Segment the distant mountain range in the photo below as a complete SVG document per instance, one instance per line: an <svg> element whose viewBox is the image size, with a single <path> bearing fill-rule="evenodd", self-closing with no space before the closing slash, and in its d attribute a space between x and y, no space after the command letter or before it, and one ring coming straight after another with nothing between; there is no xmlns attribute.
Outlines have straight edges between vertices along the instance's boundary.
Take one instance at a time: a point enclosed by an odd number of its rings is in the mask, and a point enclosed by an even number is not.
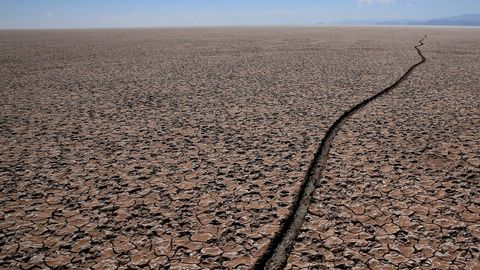
<svg viewBox="0 0 480 270"><path fill-rule="evenodd" d="M437 26L480 26L480 14L467 14L463 15L425 20L424 21L420 20L397 19L391 20L350 20L337 22L334 24L341 25L414 25Z"/></svg>

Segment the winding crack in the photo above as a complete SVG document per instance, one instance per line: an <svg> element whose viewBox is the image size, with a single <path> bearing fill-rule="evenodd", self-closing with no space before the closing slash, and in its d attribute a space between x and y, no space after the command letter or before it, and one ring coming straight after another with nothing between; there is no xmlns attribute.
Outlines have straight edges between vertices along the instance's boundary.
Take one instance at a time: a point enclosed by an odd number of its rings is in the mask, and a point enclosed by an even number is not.
<svg viewBox="0 0 480 270"><path fill-rule="evenodd" d="M288 257L293 247L294 242L302 226L315 189L316 181L321 178L324 169L328 159L331 146L339 130L348 119L349 117L353 115L371 102L393 90L409 76L415 68L427 61L419 48L424 45L423 41L428 37L425 35L414 48L416 49L418 54L421 58L421 60L409 68L398 80L388 87L376 94L366 99L352 107L341 115L328 130L317 150L307 172L304 180L295 199L290 212L279 231L271 242L267 250L257 262L253 268L257 270L264 269L275 270L284 268L287 262Z"/></svg>

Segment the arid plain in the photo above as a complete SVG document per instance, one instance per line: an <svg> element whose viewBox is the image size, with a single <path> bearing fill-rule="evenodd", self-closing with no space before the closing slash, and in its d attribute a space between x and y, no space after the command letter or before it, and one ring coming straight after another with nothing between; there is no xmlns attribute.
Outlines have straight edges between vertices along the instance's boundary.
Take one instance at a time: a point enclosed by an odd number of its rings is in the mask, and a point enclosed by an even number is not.
<svg viewBox="0 0 480 270"><path fill-rule="evenodd" d="M480 217L480 29L322 27L280 28L216 28L176 29L8 31L0 31L0 269L242 269L261 268L284 235L286 221L295 213L309 167L326 132L344 112L398 81L421 58L415 47L426 36L420 49L426 60L409 73L395 88L349 116L335 135L325 167L315 183L316 187L305 218L281 267L287 269L390 269L403 268L434 269L479 269Z"/></svg>

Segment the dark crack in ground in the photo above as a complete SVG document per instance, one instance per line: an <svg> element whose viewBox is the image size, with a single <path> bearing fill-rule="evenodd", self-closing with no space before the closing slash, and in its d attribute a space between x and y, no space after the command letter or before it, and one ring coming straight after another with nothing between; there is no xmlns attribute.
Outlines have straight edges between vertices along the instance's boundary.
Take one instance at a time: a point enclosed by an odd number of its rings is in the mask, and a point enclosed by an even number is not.
<svg viewBox="0 0 480 270"><path fill-rule="evenodd" d="M428 44L422 49L429 61L414 71L407 81L390 94L373 103L351 118L337 135L324 176L319 182L304 225L289 259L287 269L480 269L479 253L480 235L480 138L478 130L480 123L479 77L480 73L479 32L459 29L454 31L440 30L429 30Z"/></svg>
<svg viewBox="0 0 480 270"><path fill-rule="evenodd" d="M284 223L281 229L274 238L266 252L260 259L255 266L256 269L269 269L276 270L283 269L287 263L287 259L303 223L312 199L312 195L315 190L315 185L322 176L324 170L329 157L329 152L336 135L339 130L349 118L370 103L393 90L405 80L417 67L426 62L426 59L422 53L420 47L424 45L425 35L414 48L417 52L420 58L418 62L414 64L396 81L391 85L381 91L357 104L341 115L328 130L320 145L308 170L304 181L301 187L288 217Z"/></svg>

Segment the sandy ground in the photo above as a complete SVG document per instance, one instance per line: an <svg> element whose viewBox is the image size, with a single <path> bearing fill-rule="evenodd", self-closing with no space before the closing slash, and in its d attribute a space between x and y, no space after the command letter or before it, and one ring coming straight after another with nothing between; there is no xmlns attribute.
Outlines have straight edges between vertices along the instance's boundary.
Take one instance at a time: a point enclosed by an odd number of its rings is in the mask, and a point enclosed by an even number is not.
<svg viewBox="0 0 480 270"><path fill-rule="evenodd" d="M413 176L407 178L393 169L383 180L396 185L404 186L396 180L414 181L414 175L431 177L433 184L455 177L471 180L467 187L473 193L457 204L469 210L453 209L452 213L470 213L465 222L467 249L478 242L478 230L466 223L478 223L478 30L368 28L225 28L225 29L150 29L150 30L0 31L0 268L93 268L96 269L152 268L153 269L250 268L264 251L285 217L318 144L327 129L343 111L390 84L418 59L413 47L424 34L431 35L423 51L431 58L401 90L367 109L344 128L351 133L340 134L325 181L334 185L354 172L361 183L378 181L379 175L357 169L374 170L391 159L382 158L386 150L395 162L405 163L403 173ZM319 244L306 236L315 221L312 213L305 224L305 235L303 233L290 257L289 266L307 264L328 266L341 264L346 255L338 254L328 261L322 252L318 257L307 257L306 253L320 250ZM436 155L441 147L454 151L460 160L473 159L458 169L458 159L448 156L452 168L427 169L434 164L412 154L391 138L404 142L426 138L423 143ZM466 189L453 187L453 194L446 192L444 204ZM319 189L312 209L323 201L325 183ZM338 239L348 231L333 223ZM368 194L359 195L354 200L368 205ZM370 162L359 169L350 160ZM372 253L368 259L377 259L379 264L388 262ZM375 145L363 150L369 139ZM425 208L438 207L430 200ZM449 215L460 223L460 215ZM469 258L479 257L474 249ZM430 226L424 232L436 233ZM427 211L427 218L438 218ZM444 252L433 245L433 252ZM339 201L343 195L332 193ZM466 133L458 138L458 129Z"/></svg>

